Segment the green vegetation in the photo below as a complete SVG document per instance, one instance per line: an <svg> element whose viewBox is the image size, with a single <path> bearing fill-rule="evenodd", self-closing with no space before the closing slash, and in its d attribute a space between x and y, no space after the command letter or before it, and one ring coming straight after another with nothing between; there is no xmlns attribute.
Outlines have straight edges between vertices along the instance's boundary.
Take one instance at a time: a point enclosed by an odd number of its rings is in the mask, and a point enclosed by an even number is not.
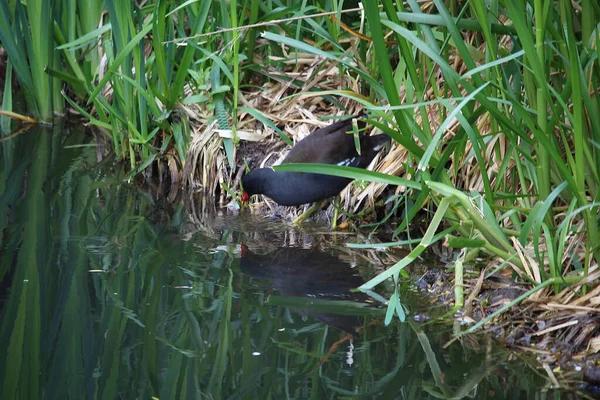
<svg viewBox="0 0 600 400"><path fill-rule="evenodd" d="M593 0L570 2L500 0L463 2L437 0L425 3L364 0L364 14L348 2L271 0L176 2L150 1L140 8L131 2L32 2L3 2L0 20L0 40L9 58L7 77L15 71L34 117L46 121L63 110L58 81L64 81L65 101L111 138L117 158L129 160L132 175L157 162L180 180L197 178L180 176L188 159L212 160L199 169L201 186L214 189L216 181L233 188L240 140L237 129L249 120L268 121L265 128L284 136L276 126L283 119L298 119L305 115L332 115L338 107L354 113L361 108L368 110L372 125L392 137L398 145L379 163L380 171L390 176L388 184L397 184L400 175L413 181L387 199L404 220L396 233L401 233L424 209L438 209L425 242L387 274L397 277L435 237L434 230L443 223L452 228L449 245L463 249L456 261L461 264L483 253L499 261L499 267L485 275L503 270L527 285L537 297L563 303L573 299L564 293L586 294L597 288L600 241L598 210L600 202L600 71L598 52L600 6ZM343 199L346 207L356 207L358 201L381 194L386 179L378 175L378 182L364 189L356 185L352 197ZM218 141L224 149L203 158L189 153L194 135L202 146ZM210 117L229 135L202 137ZM3 109L11 109L11 90L4 88ZM587 296L577 305L596 306ZM393 300L391 306L401 317L403 309Z"/></svg>

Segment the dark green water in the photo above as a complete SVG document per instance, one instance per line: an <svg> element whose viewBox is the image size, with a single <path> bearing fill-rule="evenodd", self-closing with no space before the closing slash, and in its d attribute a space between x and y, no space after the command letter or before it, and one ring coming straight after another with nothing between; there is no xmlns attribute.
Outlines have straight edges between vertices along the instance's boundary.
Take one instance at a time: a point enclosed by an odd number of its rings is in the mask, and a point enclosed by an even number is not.
<svg viewBox="0 0 600 400"><path fill-rule="evenodd" d="M95 147L73 147L85 141L82 132L68 133L58 126L54 132L33 130L0 143L0 399L8 399L319 399L362 398L407 399L451 398L510 399L562 398L559 392L549 396L541 390L548 384L544 374L493 345L491 339L472 336L443 347L452 337L451 326L423 327L417 322L382 325L384 311L365 295L348 292L372 272L368 262L334 245L334 236L310 233L255 217L214 214L207 203L190 198L172 203L156 198L125 182L113 165L98 165ZM404 301L412 314L428 312L428 300L406 289Z"/></svg>

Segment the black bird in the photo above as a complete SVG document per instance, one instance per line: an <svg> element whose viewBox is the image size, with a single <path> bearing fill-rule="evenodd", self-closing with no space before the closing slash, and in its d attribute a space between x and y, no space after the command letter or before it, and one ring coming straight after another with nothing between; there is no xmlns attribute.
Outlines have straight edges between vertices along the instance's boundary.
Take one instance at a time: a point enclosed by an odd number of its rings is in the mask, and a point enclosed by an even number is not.
<svg viewBox="0 0 600 400"><path fill-rule="evenodd" d="M382 134L371 136L364 135L365 122L360 120L358 122L361 154L358 154L352 132L352 118L364 118L364 114L333 123L325 128L316 129L292 148L282 163L317 163L366 168L374 158L379 150L390 140L389 136ZM294 206L314 202L338 195L353 179L313 173L289 172L275 171L271 168L259 168L251 171L242 178L243 193L242 202L246 203L251 195L262 194L268 196L280 205L287 206Z"/></svg>

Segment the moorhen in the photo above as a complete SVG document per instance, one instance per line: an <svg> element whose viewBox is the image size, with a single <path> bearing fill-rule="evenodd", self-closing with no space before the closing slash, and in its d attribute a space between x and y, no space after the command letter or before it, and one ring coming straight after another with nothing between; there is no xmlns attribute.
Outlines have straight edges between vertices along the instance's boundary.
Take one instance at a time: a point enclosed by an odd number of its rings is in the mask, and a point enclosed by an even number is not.
<svg viewBox="0 0 600 400"><path fill-rule="evenodd" d="M366 168L385 144L390 141L390 137L384 134L369 136L364 135L365 121L358 120L361 155L357 151L352 130L352 118L365 118L364 114L333 123L326 127L317 129L295 145L281 163L317 163ZM242 178L243 193L242 202L246 204L250 196L258 194L266 195L279 204L285 206L295 206L319 201L339 194L353 179L313 173L275 171L271 168L259 168L251 171Z"/></svg>

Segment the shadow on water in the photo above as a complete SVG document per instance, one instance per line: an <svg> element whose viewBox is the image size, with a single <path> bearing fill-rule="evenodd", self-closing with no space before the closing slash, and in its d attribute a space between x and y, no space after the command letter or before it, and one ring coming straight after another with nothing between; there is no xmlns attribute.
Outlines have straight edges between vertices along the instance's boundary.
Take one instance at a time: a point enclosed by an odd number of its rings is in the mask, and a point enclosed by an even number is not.
<svg viewBox="0 0 600 400"><path fill-rule="evenodd" d="M171 205L123 182L124 173L112 164L112 170L98 168L98 149L76 146L84 141L84 133L54 127L54 131L36 130L0 142L0 349L0 399L38 398L157 399L215 398L246 399L360 398L405 399L452 398L502 399L573 398L574 392L543 392L548 385L545 375L509 353L500 351L488 337L473 336L450 342L453 328L440 325L424 326L411 320L386 327L382 324L384 309L369 296L349 291L374 272L365 258L334 245L333 236L304 231L256 217L224 216L207 212L212 206L190 199ZM428 312L429 299L410 291L406 282L403 300L413 312Z"/></svg>

